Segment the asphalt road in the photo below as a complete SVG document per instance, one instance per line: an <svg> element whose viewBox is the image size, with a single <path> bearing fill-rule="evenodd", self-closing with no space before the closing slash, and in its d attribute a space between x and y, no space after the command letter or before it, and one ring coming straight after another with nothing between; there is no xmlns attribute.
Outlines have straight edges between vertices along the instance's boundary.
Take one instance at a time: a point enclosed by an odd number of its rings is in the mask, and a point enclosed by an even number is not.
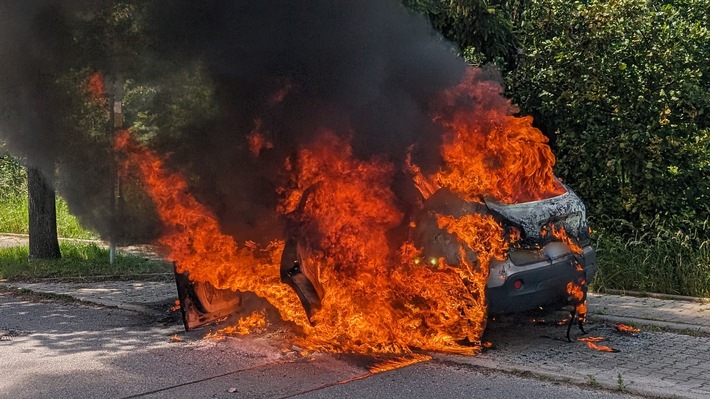
<svg viewBox="0 0 710 399"><path fill-rule="evenodd" d="M204 331L185 334L179 321L169 316L162 318L130 311L72 302L65 303L37 298L17 297L0 292L0 398L282 398L287 397L310 398L532 398L630 398L634 396L538 379L486 369L444 356L430 361L377 374L367 371L375 361L369 357L319 354L302 356L275 332L265 335L219 340L203 339ZM171 339L176 333L180 341Z"/></svg>

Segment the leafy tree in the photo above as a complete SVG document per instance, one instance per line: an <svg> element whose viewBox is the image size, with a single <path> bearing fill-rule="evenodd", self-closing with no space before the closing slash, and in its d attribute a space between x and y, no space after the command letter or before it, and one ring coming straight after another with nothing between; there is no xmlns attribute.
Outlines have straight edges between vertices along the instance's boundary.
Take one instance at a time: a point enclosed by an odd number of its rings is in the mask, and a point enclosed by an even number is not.
<svg viewBox="0 0 710 399"><path fill-rule="evenodd" d="M597 225L619 233L667 231L698 229L701 237L708 237L710 210L710 97L707 92L710 85L710 30L708 26L710 3L704 0L600 0L577 1L556 0L533 0L522 15L521 36L524 49L518 69L508 77L510 91L524 112L533 114L546 132L553 136L559 174L581 193Z"/></svg>
<svg viewBox="0 0 710 399"><path fill-rule="evenodd" d="M53 195L52 186L56 188L68 202L71 211L87 226L100 232L104 237L124 233L111 221L120 219L110 215L115 211L110 198L114 197L116 168L111 151L113 126L110 122L110 107L114 94L122 89L123 75L138 73L145 63L140 54L144 43L139 16L143 0L117 0L77 6L77 2L19 2L0 5L0 23L5 40L0 42L0 48L5 60L0 66L0 133L7 138L7 148L33 168L28 175L30 191L36 195ZM49 199L35 199L34 204L45 204L34 208L30 202L30 221L47 217L54 218L53 214L39 215L35 212L50 212ZM126 223L139 218L133 213L123 219ZM32 178L42 176L44 180L35 182ZM97 87L89 88L90 82L97 83ZM96 80L97 73L106 79Z"/></svg>
<svg viewBox="0 0 710 399"><path fill-rule="evenodd" d="M499 66L509 69L513 68L516 57L518 41L513 29L513 21L510 17L518 14L514 11L521 7L521 0L505 1L471 0L402 0L404 6L427 17L430 21L433 27L447 39L454 42L459 46L461 53L469 63L478 65L486 63L495 63Z"/></svg>

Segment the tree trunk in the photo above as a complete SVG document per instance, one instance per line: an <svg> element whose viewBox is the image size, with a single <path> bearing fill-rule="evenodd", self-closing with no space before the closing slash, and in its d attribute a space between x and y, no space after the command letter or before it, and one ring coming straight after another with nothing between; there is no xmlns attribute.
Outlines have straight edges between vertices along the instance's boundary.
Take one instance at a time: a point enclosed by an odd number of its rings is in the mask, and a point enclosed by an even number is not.
<svg viewBox="0 0 710 399"><path fill-rule="evenodd" d="M29 196L29 259L56 259L61 257L58 241L57 231L55 194L54 190L38 169L27 167L28 190Z"/></svg>

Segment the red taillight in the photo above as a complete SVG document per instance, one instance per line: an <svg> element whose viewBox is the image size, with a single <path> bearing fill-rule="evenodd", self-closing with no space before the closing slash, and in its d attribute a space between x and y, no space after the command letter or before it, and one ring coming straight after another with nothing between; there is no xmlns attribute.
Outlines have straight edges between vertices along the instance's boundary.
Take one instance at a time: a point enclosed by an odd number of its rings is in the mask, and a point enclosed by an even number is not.
<svg viewBox="0 0 710 399"><path fill-rule="evenodd" d="M516 280L515 282L514 280L513 287L516 289L521 289L523 286L523 281L521 280Z"/></svg>

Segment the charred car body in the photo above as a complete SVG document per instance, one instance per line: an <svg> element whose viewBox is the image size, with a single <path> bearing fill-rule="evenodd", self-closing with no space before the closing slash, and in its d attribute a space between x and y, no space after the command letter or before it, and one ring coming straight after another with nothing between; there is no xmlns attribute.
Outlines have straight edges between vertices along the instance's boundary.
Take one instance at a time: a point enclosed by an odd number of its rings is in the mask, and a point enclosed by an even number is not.
<svg viewBox="0 0 710 399"><path fill-rule="evenodd" d="M504 260L492 259L490 266L490 272L487 284L488 312L493 314L518 312L540 308L565 306L570 302L567 283L583 284L591 280L596 272L596 262L595 251L590 245L585 206L580 199L569 187L565 186L565 193L551 198L521 203L505 204L489 199L479 203L466 202L447 190L440 190L427 200L424 211L418 220L415 241L423 250L423 255L432 261L443 256L448 264L455 265L460 263L458 245L456 237L440 229L436 221L436 215L445 214L458 218L473 213L492 215L503 227L508 237L514 237ZM476 253L468 253L469 261L475 261Z"/></svg>
<svg viewBox="0 0 710 399"><path fill-rule="evenodd" d="M596 261L595 250L591 247L585 207L581 200L570 188L565 186L566 193L552 198L531 202L516 204L502 204L486 200L486 205L509 228L518 228L523 234L522 239L517 246L511 248L505 261L492 261L487 287L490 313L503 313L520 311L555 305L565 305L569 300L569 294L566 287L569 282L583 285L585 290L587 282L591 281L596 272ZM561 228L571 237L567 242L550 230Z"/></svg>
<svg viewBox="0 0 710 399"><path fill-rule="evenodd" d="M488 310L490 314L519 312L546 307L559 307L572 303L566 286L571 282L585 286L596 274L596 261L595 250L591 247L585 207L580 198L568 187L564 186L565 192L560 195L536 201L512 204L504 204L487 198L481 203L467 202L447 189L440 189L425 201L423 209L418 215L413 237L415 245L422 250L424 261L434 263L443 257L448 265L457 265L461 263L458 238L441 228L437 222L438 215L448 215L458 218L468 214L492 215L503 227L509 236L515 236L505 259L492 261L487 286ZM281 279L294 288L309 315L318 307L322 289L314 277L315 273L302 263L298 238L294 237L287 241L281 265ZM467 252L468 261L476 263L477 253Z"/></svg>
<svg viewBox="0 0 710 399"><path fill-rule="evenodd" d="M447 215L459 218L468 214L491 215L503 228L507 237L512 237L505 259L492 259L486 290L489 314L514 313L540 308L558 308L569 304L576 305L568 292L568 283L586 286L596 272L595 250L591 247L585 207L580 198L568 187L564 185L565 193L550 198L522 203L506 204L487 198L479 202L467 202L447 189L440 189L425 201L421 210L415 217L415 227L411 233L414 244L420 249L424 261L433 263L443 258L448 265L456 266L461 263L460 243L456 236L442 229L437 222L438 215ZM188 330L238 310L240 294L230 290L218 290L200 285L197 290L185 275L176 275L185 326ZM295 234L286 240L280 266L281 280L295 290L309 318L319 307L324 293L312 265L302 263L308 250ZM469 251L464 254L469 262L476 262L477 254ZM307 193L301 200L306 201Z"/></svg>

